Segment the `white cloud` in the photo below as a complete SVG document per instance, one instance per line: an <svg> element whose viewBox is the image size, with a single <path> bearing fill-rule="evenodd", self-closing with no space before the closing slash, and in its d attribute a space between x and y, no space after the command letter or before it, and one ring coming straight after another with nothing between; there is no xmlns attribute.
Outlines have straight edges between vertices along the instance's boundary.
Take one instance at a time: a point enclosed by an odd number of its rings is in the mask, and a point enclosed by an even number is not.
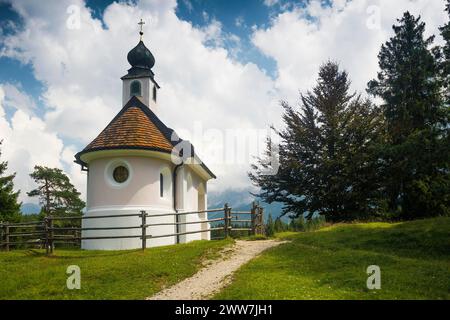
<svg viewBox="0 0 450 320"><path fill-rule="evenodd" d="M80 147L95 137L121 108L121 78L129 67L125 55L138 42L137 23L141 17L146 21L144 40L156 58L155 73L160 86L158 114L166 124L180 132L182 137L191 140L202 158L219 178L210 185L212 190L245 187L249 184L246 174L249 168L250 157L237 164L225 164L220 156L227 145L226 133L235 130L263 130L271 123L280 124L280 110L278 99L287 99L293 103L298 99L298 89L304 91L314 84L320 64L329 59L338 60L350 73L355 89L364 90L367 82L377 74L377 54L381 45L391 33L391 25L408 9L423 16L429 33L437 33L437 26L445 22L444 1L424 0L334 1L332 8L323 8L318 1L313 1L305 8L294 8L275 15L267 29L252 25L252 42L265 54L277 62L277 78L273 80L254 64L237 62L233 53L236 48L223 48L225 41L239 42L233 35L225 34L219 21L211 19L206 27L197 28L175 16L176 0L143 0L134 5L129 2L115 2L107 7L103 14L103 22L94 18L82 0L48 1L16 1L12 2L13 7L21 16L25 24L22 32L4 38L4 49L0 54L32 65L35 77L46 86L42 98L46 108L42 120L31 113L34 108L32 99L14 97L14 92L9 89L3 103L10 101L19 106L10 123L1 114L0 121L0 134L5 137L4 152L18 173L18 185L25 190L30 182L25 178L34 162L64 167L78 188L85 185L85 178L71 160ZM80 13L79 28L67 28L67 18L75 18L66 10L72 5L77 5ZM366 12L373 5L380 13L380 29L367 28L367 20L373 17L373 11ZM197 122L203 128L200 134L193 132ZM18 166L17 158L23 159L24 164ZM266 1L267 6L275 4L274 0Z"/></svg>
<svg viewBox="0 0 450 320"><path fill-rule="evenodd" d="M282 96L293 102L298 98L298 90L305 91L314 85L319 66L328 59L336 60L348 71L353 82L353 88L360 91L364 91L369 80L375 77L378 69L378 63L377 56L382 44L392 35L392 26L403 14L407 9L416 15L420 14L427 25L427 34L439 34L438 26L443 24L447 18L444 9L444 1L424 0L411 1L407 0L360 0L354 1L338 0L332 1L332 7L323 7L320 1L313 0L304 8L298 8L276 15L268 28L259 29L254 32L252 41L262 52L276 61L278 69L278 77L276 81L276 85Z"/></svg>
<svg viewBox="0 0 450 320"><path fill-rule="evenodd" d="M37 199L30 200L25 194L36 186L29 176L35 165L43 165L51 167L66 168L68 164L65 167L61 161L61 156L63 149L63 143L54 132L48 131L46 124L38 117L28 114L26 110L18 107L14 112L9 122L6 118L4 107L5 101L10 100L4 86L0 86L0 136L3 141L1 148L2 154L2 161L7 160L9 173L16 172L15 185L15 189L21 189L20 200L28 202L28 201L37 202ZM7 85L8 92L13 92L13 98L19 101L26 100L27 97L20 92L17 88ZM79 172L72 171L70 176L74 182L79 182ZM76 183L76 187L84 193L84 184Z"/></svg>
<svg viewBox="0 0 450 320"><path fill-rule="evenodd" d="M35 109L36 109L36 105L32 97L22 92L14 84L6 83L2 85L4 92L4 99L3 103L5 107L7 107L21 110L28 113L34 113Z"/></svg>
<svg viewBox="0 0 450 320"><path fill-rule="evenodd" d="M35 77L44 83L46 88L42 96L46 108L43 120L48 131L56 133L66 141L80 141L79 145L86 144L95 137L121 108L121 78L129 67L126 58L127 52L138 43L137 22L141 17L146 21L144 40L156 58L155 75L162 88L159 94L159 115L167 125L177 130L187 130L186 137L192 141L203 160L220 178L212 184L212 188L243 187L249 184L246 174L249 168L249 162L238 165L228 164L201 150L206 149L202 136L192 134L194 123L200 121L206 130L217 129L223 133L228 129L263 129L271 123L274 112L279 113L272 80L254 64L241 64L233 58L233 52L223 48L225 41L239 43L239 37L223 33L220 22L213 19L203 28L195 28L190 23L181 20L175 15L176 1L156 0L140 1L136 6L125 2L111 4L105 10L103 16L104 29L100 20L95 20L82 1L48 1L40 3L25 1L13 1L12 6L25 19L24 31L6 38L4 42L5 48L2 54L32 65ZM60 150L66 164L76 151L75 145ZM77 4L80 15L79 24L74 23L74 10L67 8ZM71 25L79 28L67 28L67 20L70 16Z"/></svg>
<svg viewBox="0 0 450 320"><path fill-rule="evenodd" d="M274 5L278 3L280 1L278 0L265 0L263 1L264 5L265 5L269 7Z"/></svg>

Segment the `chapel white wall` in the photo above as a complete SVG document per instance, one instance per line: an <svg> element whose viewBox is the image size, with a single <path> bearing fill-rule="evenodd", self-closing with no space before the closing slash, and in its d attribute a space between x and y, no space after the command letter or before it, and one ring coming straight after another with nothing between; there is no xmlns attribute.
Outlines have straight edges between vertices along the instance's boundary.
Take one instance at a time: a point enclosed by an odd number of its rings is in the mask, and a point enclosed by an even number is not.
<svg viewBox="0 0 450 320"><path fill-rule="evenodd" d="M179 212L186 212L197 211L201 209L207 209L206 183L207 182L200 177L188 166L183 166L178 173L178 190L182 190L182 196L178 198L177 208ZM196 240L210 240L210 232L201 232L203 233L188 234L180 236L180 243L188 242ZM180 222L197 222L207 220L207 213L200 213L198 214L180 215ZM201 223L197 224L182 225L179 232L188 232L209 229L209 223ZM200 198L201 203L199 203L199 191L205 195L201 200Z"/></svg>
<svg viewBox="0 0 450 320"><path fill-rule="evenodd" d="M94 160L89 164L87 209L86 216L134 214L144 210L148 213L147 223L175 223L175 216L159 217L150 217L155 214L174 213L172 189L165 193L164 197L160 198L160 172L166 168L173 170L173 164L169 161L155 158L135 157L120 157L118 158L106 158ZM138 237L131 239L118 239L86 240L82 241L82 249L117 250L141 248L141 241ZM113 227L136 226L141 225L141 217L119 217L117 218L109 218L87 219L83 220L83 227ZM120 187L114 186L108 181L107 170L110 163L122 163L128 164L130 172L129 182ZM83 236L141 235L141 229L128 229L124 230L90 230L83 232ZM175 226L157 226L147 228L147 235L155 235L172 234L176 232ZM147 240L147 247L176 244L176 236Z"/></svg>
<svg viewBox="0 0 450 320"><path fill-rule="evenodd" d="M93 160L89 163L87 209L86 216L104 215L135 214L144 209L148 214L147 223L176 223L176 216L158 217L151 218L152 215L160 213L174 213L173 200L173 191L166 192L165 197L160 198L160 172L167 167L173 173L174 166L171 161L154 158L138 157L120 157L118 158L105 158ZM206 182L187 166L182 166L177 173L177 208L179 212L194 211L207 207ZM129 239L82 240L82 249L115 250L133 249L142 247L140 238ZM106 175L108 164L119 161L127 162L130 168L130 177L128 183L122 187L111 186ZM110 218L88 219L83 220L82 227L112 227L135 226L141 225L141 219L137 217L123 217L119 218ZM126 230L95 230L83 232L83 236L132 235L140 235L141 229L128 229ZM147 228L147 235L160 235L176 233L176 226L157 226ZM176 236L152 239L147 240L147 247L176 244ZM195 240L210 240L210 231L201 233L184 235L180 236L180 242L183 243ZM200 223L180 226L180 232L186 232L209 229L209 223ZM207 213L180 216L180 222L197 222L207 219ZM191 187L188 191L188 179L192 181ZM206 196L198 197L199 192Z"/></svg>

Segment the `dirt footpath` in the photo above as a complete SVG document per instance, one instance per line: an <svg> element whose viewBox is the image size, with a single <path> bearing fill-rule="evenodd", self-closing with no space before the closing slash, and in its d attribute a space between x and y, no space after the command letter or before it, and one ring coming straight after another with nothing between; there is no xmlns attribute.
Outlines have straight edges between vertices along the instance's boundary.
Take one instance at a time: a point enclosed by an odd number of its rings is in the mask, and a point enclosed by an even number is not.
<svg viewBox="0 0 450 320"><path fill-rule="evenodd" d="M220 259L211 262L191 277L184 280L178 283L173 286L163 290L151 297L147 298L149 300L195 300L206 299L216 293L231 282L231 276L238 268L258 255L263 251L270 248L286 242L273 240L247 241L237 240L235 244L231 247L226 248L222 253Z"/></svg>

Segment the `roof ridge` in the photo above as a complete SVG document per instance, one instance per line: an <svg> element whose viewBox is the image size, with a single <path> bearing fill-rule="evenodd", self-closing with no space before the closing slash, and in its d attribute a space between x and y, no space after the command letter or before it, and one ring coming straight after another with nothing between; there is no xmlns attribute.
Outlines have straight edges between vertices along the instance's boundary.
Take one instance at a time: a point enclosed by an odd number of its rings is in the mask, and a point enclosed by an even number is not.
<svg viewBox="0 0 450 320"><path fill-rule="evenodd" d="M125 104L124 108L133 106L138 107L147 115L150 121L154 124L173 147L177 147L180 143L184 141L189 143L190 147L190 155L196 155L194 146L191 142L187 140L183 140L183 139L179 137L175 130L165 125L153 111L139 99L135 95ZM131 104L131 102L134 98L138 105ZM179 150L181 157L183 153L183 149ZM175 137L178 140L174 140ZM127 105L130 104L130 106Z"/></svg>
<svg viewBox="0 0 450 320"><path fill-rule="evenodd" d="M80 152L75 155L76 162L83 164L81 159L81 155L86 153L103 150L112 149L140 149L160 151L168 153L173 152L175 147L178 147L180 143L184 141L188 142L191 150L190 156L197 157L194 147L189 141L181 139L173 129L166 126L152 110L137 97L133 95L116 115L100 133ZM120 142L117 146L117 142L124 138L124 134L133 127L138 136L142 138L143 130L151 130L146 133L152 135L144 139L149 143L124 142ZM139 123L139 115L132 113L125 116L123 120L121 117L131 108L137 108L144 114L140 117L146 117L149 123ZM199 159L203 168L214 178L216 177L205 164ZM183 157L183 145L178 151L180 156ZM130 121L129 117L136 117L136 122ZM120 131L114 126L122 126ZM116 140L115 144L111 144L111 140ZM126 136L131 140L133 136L132 137ZM157 139L153 140L152 136ZM116 124L120 121L124 122Z"/></svg>
<svg viewBox="0 0 450 320"><path fill-rule="evenodd" d="M172 136L175 131L171 128L165 125L153 111L138 98L134 96L124 105L123 109L127 108L127 109L133 106L138 107L146 114L151 122L155 124L155 125L169 142L174 146L183 140L176 135L178 139L175 144L173 140L172 141ZM137 105L134 104L136 101Z"/></svg>

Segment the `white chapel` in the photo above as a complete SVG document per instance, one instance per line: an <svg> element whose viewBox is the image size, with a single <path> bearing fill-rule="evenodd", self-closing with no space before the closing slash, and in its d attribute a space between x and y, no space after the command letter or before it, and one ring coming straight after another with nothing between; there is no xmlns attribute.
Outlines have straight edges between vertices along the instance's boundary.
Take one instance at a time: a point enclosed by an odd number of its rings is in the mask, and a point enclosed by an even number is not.
<svg viewBox="0 0 450 320"><path fill-rule="evenodd" d="M126 56L131 67L126 75L122 77L122 103L118 113L96 138L81 151L75 155L76 162L87 172L87 201L85 217L104 215L109 216L138 213L144 209L148 214L147 223L160 225L147 228L147 235L158 236L178 233L183 235L147 239L147 247L189 242L193 240L210 239L210 231L189 234L189 231L209 230L209 223L182 224L188 222L199 222L207 219L207 214L159 216L168 213L181 213L189 211L201 211L207 209L207 181L216 177L197 156L194 148L190 143L179 138L173 130L165 125L158 117L158 93L160 89L152 69L155 64L155 58L142 40L142 20L141 23L140 41ZM90 237L140 235L141 229L119 229L128 226L140 226L141 218L133 216L84 219L81 227L91 230L84 230L81 237ZM119 250L141 248L141 241L138 237L124 239L110 239L82 240L82 249ZM117 227L117 230L99 230L102 226Z"/></svg>

